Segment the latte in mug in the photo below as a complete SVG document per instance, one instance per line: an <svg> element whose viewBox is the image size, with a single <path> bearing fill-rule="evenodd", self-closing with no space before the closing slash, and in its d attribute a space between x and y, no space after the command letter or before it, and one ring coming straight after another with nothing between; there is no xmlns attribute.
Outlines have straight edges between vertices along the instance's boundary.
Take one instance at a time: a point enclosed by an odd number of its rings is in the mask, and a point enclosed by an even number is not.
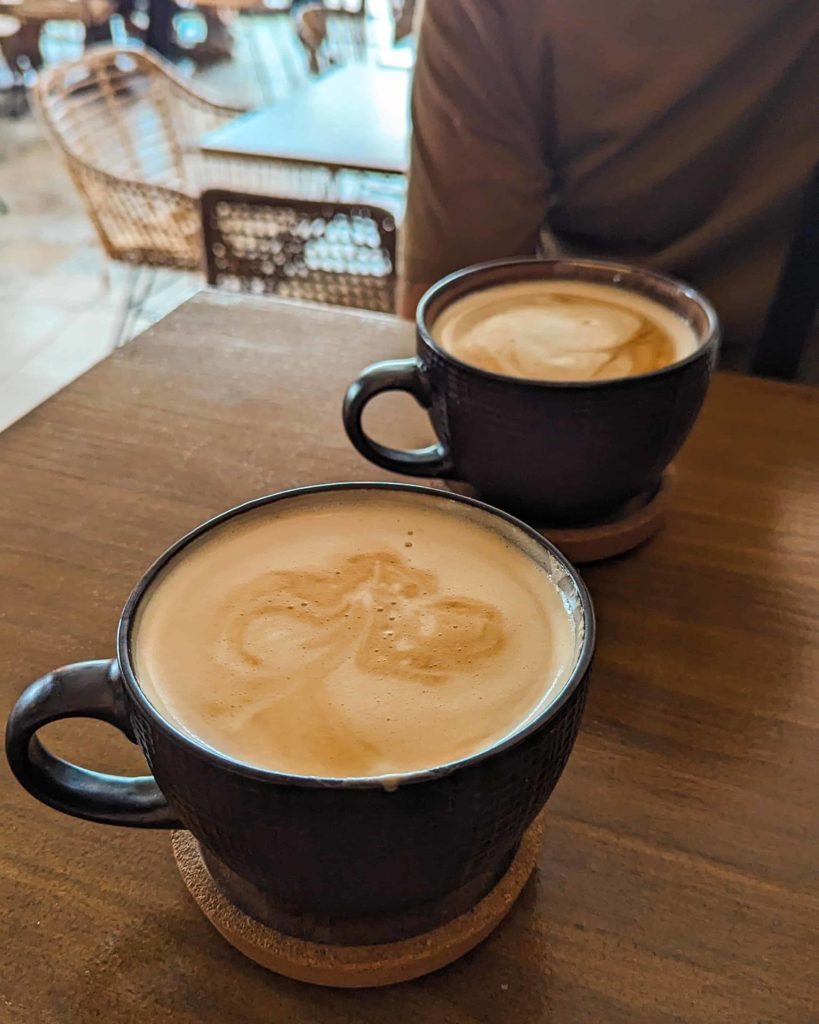
<svg viewBox="0 0 819 1024"><path fill-rule="evenodd" d="M294 775L345 778L386 776L433 768L485 750L531 721L565 686L577 657L574 621L555 582L515 538L516 530L488 527L470 508L444 509L431 500L375 491L316 495L257 510L208 533L177 558L152 585L139 614L132 643L135 666L143 691L163 716L206 745L241 762Z"/></svg>
<svg viewBox="0 0 819 1024"><path fill-rule="evenodd" d="M438 316L431 328L434 340L448 353L465 363L498 374L525 379L560 382L605 380L633 376L661 369L690 355L699 347L695 330L673 310L635 291L610 285L577 280L549 279L520 281L477 290L452 302Z"/></svg>

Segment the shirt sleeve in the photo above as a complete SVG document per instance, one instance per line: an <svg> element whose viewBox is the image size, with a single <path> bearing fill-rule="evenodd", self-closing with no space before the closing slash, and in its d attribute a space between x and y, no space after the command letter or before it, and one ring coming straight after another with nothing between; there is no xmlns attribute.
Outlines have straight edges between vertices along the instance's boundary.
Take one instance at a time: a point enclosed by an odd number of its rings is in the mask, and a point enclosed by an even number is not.
<svg viewBox="0 0 819 1024"><path fill-rule="evenodd" d="M551 112L551 59L534 12L541 4L527 0L426 0L412 94L413 134L406 214L401 237L400 273L405 288L430 283L460 267L491 258L534 254L553 184L548 156Z"/></svg>

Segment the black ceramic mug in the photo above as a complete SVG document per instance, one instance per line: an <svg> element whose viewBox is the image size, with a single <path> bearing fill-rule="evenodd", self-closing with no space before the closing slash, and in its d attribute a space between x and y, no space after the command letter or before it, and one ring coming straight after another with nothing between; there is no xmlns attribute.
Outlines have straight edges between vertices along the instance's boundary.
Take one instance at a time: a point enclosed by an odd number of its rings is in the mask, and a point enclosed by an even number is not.
<svg viewBox="0 0 819 1024"><path fill-rule="evenodd" d="M467 482L483 499L519 514L540 525L579 525L613 518L618 509L644 493L648 497L657 490L662 474L687 437L704 400L719 345L719 327L715 311L703 297L685 284L645 270L601 261L521 258L477 265L449 275L426 292L417 309L417 356L380 362L368 367L347 391L342 415L349 438L364 457L383 468L404 474ZM442 349L431 336L435 320L448 305L469 293L518 281L568 279L608 285L646 296L680 315L694 330L698 344L693 354L659 370L623 378L576 382L535 381L493 373L465 363ZM388 448L369 437L362 427L362 413L375 395L389 390L408 390L428 413L439 442L427 448L407 451Z"/></svg>
<svg viewBox="0 0 819 1024"><path fill-rule="evenodd" d="M509 515L464 497L409 484L326 484L274 494L235 508L201 525L166 551L141 579L128 600L118 624L116 658L68 665L46 675L26 688L10 715L6 736L7 757L17 780L39 800L68 814L98 822L139 827L188 829L197 837L210 872L229 897L249 914L290 934L337 942L388 941L434 926L468 908L488 890L508 864L523 833L544 804L564 768L576 736L585 699L596 631L590 597L576 572L552 545ZM389 792L383 780L294 776L252 767L205 746L164 718L145 695L133 665L134 624L139 607L160 572L194 540L263 505L292 504L326 490L362 491L374 489L404 492L410 500L454 504L498 530L551 575L573 620L575 643L573 668L563 688L533 721L489 749L454 762L404 776ZM36 732L51 721L76 716L103 719L140 745L153 774L139 778L116 777L85 769L56 758L40 743Z"/></svg>

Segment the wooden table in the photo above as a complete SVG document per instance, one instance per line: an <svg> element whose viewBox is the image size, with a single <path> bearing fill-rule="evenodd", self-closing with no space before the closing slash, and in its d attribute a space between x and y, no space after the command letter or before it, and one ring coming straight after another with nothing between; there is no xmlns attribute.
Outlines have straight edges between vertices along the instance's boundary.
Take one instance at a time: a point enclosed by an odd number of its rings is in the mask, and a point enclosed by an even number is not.
<svg viewBox="0 0 819 1024"><path fill-rule="evenodd" d="M5 1024L510 1024L807 1024L816 1020L817 818L819 547L819 390L719 375L694 435L679 460L669 525L652 543L628 557L585 570L600 616L599 654L589 705L574 754L552 798L539 870L506 922L482 947L441 973L397 988L359 992L320 990L278 978L242 958L210 928L184 890L171 857L168 834L98 826L66 817L34 802L2 770L0 1019ZM391 318L215 294L197 297L0 436L0 708L4 715L26 682L62 662L111 655L118 611L143 568L171 541L207 516L254 495L301 483L383 476L352 451L340 423L343 388L368 361L411 351L411 327ZM119 734L98 723L75 721L52 728L52 746L101 770L140 770L141 757ZM378 411L391 440L419 441L427 429L402 406Z"/></svg>
<svg viewBox="0 0 819 1024"><path fill-rule="evenodd" d="M334 170L347 169L388 174L404 174L408 168L409 92L411 77L408 70L353 63L314 79L270 107L243 115L204 136L201 142L203 152L220 156L263 159L302 165L316 165Z"/></svg>

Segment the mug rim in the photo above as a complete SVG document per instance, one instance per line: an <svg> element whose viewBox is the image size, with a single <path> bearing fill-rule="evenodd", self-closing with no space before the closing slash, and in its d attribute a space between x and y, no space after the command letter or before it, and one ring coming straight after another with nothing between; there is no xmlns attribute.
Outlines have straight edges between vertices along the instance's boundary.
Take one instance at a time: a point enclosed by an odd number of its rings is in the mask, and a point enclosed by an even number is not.
<svg viewBox="0 0 819 1024"><path fill-rule="evenodd" d="M552 720L578 688L589 672L595 648L596 622L591 596L577 570L563 553L551 542L525 523L505 511L473 498L448 491L416 484L387 481L346 481L310 485L287 489L258 497L233 507L199 524L172 544L150 565L130 594L119 619L116 643L117 664L127 694L167 737L214 765L254 780L309 788L384 789L432 780L475 765L517 745ZM560 692L525 727L511 733L490 746L466 757L412 772L358 777L342 777L299 775L259 767L236 759L212 747L167 719L152 703L140 686L131 657L131 639L139 605L160 572L190 543L233 518L278 501L336 491L344 492L352 490L379 490L415 493L476 508L483 514L500 519L521 531L557 560L572 581L583 613L584 636L572 668Z"/></svg>
<svg viewBox="0 0 819 1024"><path fill-rule="evenodd" d="M507 385L566 390L585 389L601 389L653 379L688 366L715 348L720 339L720 323L714 307L702 293L678 278L634 265L609 260L565 257L545 258L536 255L489 260L456 270L440 279L428 288L418 303L415 319L418 334L425 344L444 360L478 376ZM443 348L436 342L426 321L428 306L455 283L478 274L518 266L522 267L535 265L566 266L566 279L572 280L569 270L577 267L611 272L612 276L643 277L655 282L673 286L702 310L708 323L705 337L688 356L657 369L638 374L604 379L573 381L523 378L494 372L463 361ZM613 279L609 283L616 288L621 282ZM654 301L663 304L661 300L648 296Z"/></svg>

